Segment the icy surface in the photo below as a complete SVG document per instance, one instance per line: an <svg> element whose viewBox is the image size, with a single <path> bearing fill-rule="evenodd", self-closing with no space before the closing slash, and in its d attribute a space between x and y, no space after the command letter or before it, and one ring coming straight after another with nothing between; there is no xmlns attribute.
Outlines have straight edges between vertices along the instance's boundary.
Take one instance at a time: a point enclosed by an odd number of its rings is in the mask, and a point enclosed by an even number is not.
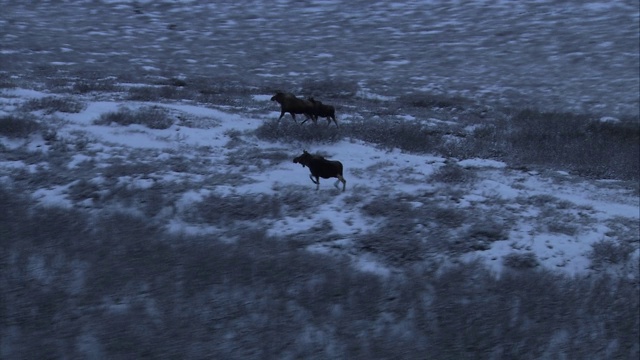
<svg viewBox="0 0 640 360"><path fill-rule="evenodd" d="M3 9L2 70L14 73L28 71L33 79L50 72L106 77L128 73L131 80L157 76L176 77L203 76L258 86L300 86L301 81L359 84L359 95L367 98L390 99L400 95L422 92L460 96L508 106L597 113L604 115L638 114L639 62L639 7L634 0L592 1L473 1L461 2L426 0L399 4L386 1L298 1L285 0L201 3L193 1L159 2L121 1L94 1L72 6L61 6L55 1L42 1L35 7L16 1L0 1Z"/></svg>

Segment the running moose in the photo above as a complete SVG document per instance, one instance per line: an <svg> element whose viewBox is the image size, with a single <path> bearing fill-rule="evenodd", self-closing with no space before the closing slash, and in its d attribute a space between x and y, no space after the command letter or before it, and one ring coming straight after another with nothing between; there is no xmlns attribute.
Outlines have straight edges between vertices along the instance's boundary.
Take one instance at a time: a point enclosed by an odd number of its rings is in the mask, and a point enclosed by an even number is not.
<svg viewBox="0 0 640 360"><path fill-rule="evenodd" d="M342 163L338 161L328 160L321 156L317 155L312 155L305 150L304 149L303 154L293 159L293 163L299 163L304 167L308 167L311 173L309 176L313 183L317 185L315 190L319 190L319 178L329 179L334 177L338 179L334 184L335 187L339 189L338 183L342 182L343 186L341 191L345 191L346 185L346 181L343 176L343 167Z"/></svg>
<svg viewBox="0 0 640 360"><path fill-rule="evenodd" d="M277 92L271 99L271 101L275 101L280 104L281 108L281 113L278 121L288 112L294 120L297 123L295 114L302 114L306 117L305 121L311 118L314 122L318 120L317 119L314 114L315 108L313 103L307 100L297 98L296 96L290 93Z"/></svg>

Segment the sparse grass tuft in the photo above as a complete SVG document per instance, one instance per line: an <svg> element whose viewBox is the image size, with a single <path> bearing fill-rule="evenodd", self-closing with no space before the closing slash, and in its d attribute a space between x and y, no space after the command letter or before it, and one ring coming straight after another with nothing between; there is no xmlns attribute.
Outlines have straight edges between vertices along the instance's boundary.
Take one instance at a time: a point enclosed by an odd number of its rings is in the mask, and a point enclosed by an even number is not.
<svg viewBox="0 0 640 360"><path fill-rule="evenodd" d="M404 103L416 107L431 108L452 109L457 108L461 109L469 106L474 101L458 96L450 96L438 94L424 93L420 93L418 94L413 94L401 96L397 99L400 103Z"/></svg>
<svg viewBox="0 0 640 360"><path fill-rule="evenodd" d="M164 99L184 99L184 94L181 87L171 86L143 86L141 87L133 87L129 89L129 94L128 98L131 100L140 101L160 101Z"/></svg>
<svg viewBox="0 0 640 360"><path fill-rule="evenodd" d="M75 82L72 87L72 92L79 94L86 94L92 92L112 92L121 91L122 87L116 85L113 80L98 80L92 81L83 79Z"/></svg>
<svg viewBox="0 0 640 360"><path fill-rule="evenodd" d="M592 244L592 248L589 254L589 257L594 267L599 267L604 265L621 264L625 262L630 258L631 254L635 249L631 244L621 241L616 241L607 239L603 239Z"/></svg>
<svg viewBox="0 0 640 360"><path fill-rule="evenodd" d="M413 210L412 206L407 202L385 196L378 196L361 207L361 210L365 215L373 217L379 216L392 217L407 217L412 214Z"/></svg>
<svg viewBox="0 0 640 360"><path fill-rule="evenodd" d="M295 155L290 154L287 152L277 149L262 149L258 152L255 148L249 147L244 147L240 146L229 152L227 156L227 164L239 166L254 166L265 170L284 161L291 161ZM227 148L234 141L233 139L227 144Z"/></svg>
<svg viewBox="0 0 640 360"><path fill-rule="evenodd" d="M395 119L366 119L368 120L356 121L344 125L342 129L348 136L377 144L389 149L398 148L407 151L428 153L436 151L444 142L440 133L415 121L407 121Z"/></svg>
<svg viewBox="0 0 640 360"><path fill-rule="evenodd" d="M392 230L385 227L374 233L362 235L356 238L356 243L359 250L373 255L377 258L392 266L406 266L414 262L425 259L428 250L425 243L411 236L400 236Z"/></svg>
<svg viewBox="0 0 640 360"><path fill-rule="evenodd" d="M22 111L34 111L43 110L47 114L53 114L54 112L73 113L78 113L82 111L86 108L86 104L70 97L66 97L46 96L48 97L30 99L21 106Z"/></svg>
<svg viewBox="0 0 640 360"><path fill-rule="evenodd" d="M12 138L25 138L29 136L40 129L40 124L30 116L26 115L19 116L15 115L8 115L0 117L0 135Z"/></svg>
<svg viewBox="0 0 640 360"><path fill-rule="evenodd" d="M98 200L100 197L99 193L101 188L96 184L90 181L83 179L81 179L69 187L67 194L68 198L73 201L82 201L87 199Z"/></svg>
<svg viewBox="0 0 640 360"><path fill-rule="evenodd" d="M174 77L173 77L157 82L161 85L171 86L178 87L185 87L188 85L186 81L182 79Z"/></svg>
<svg viewBox="0 0 640 360"><path fill-rule="evenodd" d="M571 170L586 176L605 178L640 179L640 123L635 119L628 119L618 123L607 123L592 119L588 116L565 113L545 113L532 110L523 110L511 118L509 133L504 134L506 142L512 149L512 161L526 163L543 165Z"/></svg>
<svg viewBox="0 0 640 360"><path fill-rule="evenodd" d="M441 167L432 174L429 181L433 181L442 182L448 184L460 184L469 183L476 179L476 174L471 170L464 168L460 166L455 163L448 163Z"/></svg>
<svg viewBox="0 0 640 360"><path fill-rule="evenodd" d="M463 225L467 219L467 215L464 211L454 208L435 207L437 208L434 211L434 218L437 223L450 228L457 228Z"/></svg>
<svg viewBox="0 0 640 360"><path fill-rule="evenodd" d="M126 176L146 176L162 168L162 164L158 163L148 163L137 161L115 161L114 163L102 169L102 176L108 179L115 179Z"/></svg>
<svg viewBox="0 0 640 360"><path fill-rule="evenodd" d="M529 269L537 267L539 264L537 257L534 252L527 252L525 253L511 253L503 257L503 263L504 265L514 269Z"/></svg>
<svg viewBox="0 0 640 360"><path fill-rule="evenodd" d="M342 98L340 99L352 98L357 94L359 87L355 81L342 80L334 78L331 79L319 80L308 79L303 81L301 93L306 94L326 103L325 98Z"/></svg>
<svg viewBox="0 0 640 360"><path fill-rule="evenodd" d="M235 221L253 221L257 219L273 218L281 215L282 211L282 203L277 199L271 196L263 194L254 194L242 196L238 195L232 195L224 196L217 194L211 194L195 205L187 212L186 216L191 222L213 224L219 225L223 224L227 225Z"/></svg>
<svg viewBox="0 0 640 360"><path fill-rule="evenodd" d="M475 251L484 251L490 249L493 242L508 239L508 229L503 225L489 219L482 220L473 218L473 214L465 214L467 217L466 221L473 223L467 228L462 228L458 231L453 231L444 224L437 223L428 230L426 236L433 239L438 249L442 251L453 255L457 255Z"/></svg>
<svg viewBox="0 0 640 360"><path fill-rule="evenodd" d="M576 236L580 230L579 226L569 222L572 219L568 219L566 215L564 218L560 218L552 220L547 224L547 230L551 233L562 234L570 236Z"/></svg>
<svg viewBox="0 0 640 360"><path fill-rule="evenodd" d="M611 229L606 235L614 237L619 240L634 244L635 244L636 248L640 243L640 222L637 221L637 219L625 217L613 217L607 221L607 226Z"/></svg>
<svg viewBox="0 0 640 360"><path fill-rule="evenodd" d="M108 113L101 115L98 119L94 120L94 124L99 125L109 125L112 123L116 123L125 126L133 124L140 124L152 129L167 129L173 124L174 120L165 109L155 106L144 107L134 110L127 108L123 108L115 112Z"/></svg>
<svg viewBox="0 0 640 360"><path fill-rule="evenodd" d="M0 89L10 89L15 88L17 87L16 83L12 80L8 73L4 72L0 72Z"/></svg>
<svg viewBox="0 0 640 360"><path fill-rule="evenodd" d="M468 237L475 239L481 239L489 242L493 242L508 239L508 232L504 225L499 224L488 219L487 220L473 224L469 230Z"/></svg>
<svg viewBox="0 0 640 360"><path fill-rule="evenodd" d="M518 201L523 204L536 206L541 208L545 207L552 206L557 203L560 199L554 196L547 194L538 194L523 198L518 198Z"/></svg>
<svg viewBox="0 0 640 360"><path fill-rule="evenodd" d="M334 126L328 126L324 125L320 122L316 125L309 120L303 125L298 118L298 123L294 123L290 117L287 115L279 121L269 121L258 127L255 131L256 136L262 140L275 141L280 141L289 143L293 142L314 143L334 143L344 138L344 132Z"/></svg>

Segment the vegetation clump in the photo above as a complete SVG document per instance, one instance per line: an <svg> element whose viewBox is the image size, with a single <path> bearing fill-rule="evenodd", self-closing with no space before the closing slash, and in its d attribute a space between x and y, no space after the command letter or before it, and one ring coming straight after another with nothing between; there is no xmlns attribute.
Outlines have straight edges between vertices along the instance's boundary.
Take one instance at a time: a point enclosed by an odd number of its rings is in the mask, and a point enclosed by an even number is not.
<svg viewBox="0 0 640 360"><path fill-rule="evenodd" d="M101 115L98 119L94 120L94 124L99 125L109 125L113 123L124 126L135 124L143 125L151 129L167 129L174 123L174 119L169 115L167 111L162 108L155 106L144 107L134 110L127 108L122 108L116 112L112 112Z"/></svg>

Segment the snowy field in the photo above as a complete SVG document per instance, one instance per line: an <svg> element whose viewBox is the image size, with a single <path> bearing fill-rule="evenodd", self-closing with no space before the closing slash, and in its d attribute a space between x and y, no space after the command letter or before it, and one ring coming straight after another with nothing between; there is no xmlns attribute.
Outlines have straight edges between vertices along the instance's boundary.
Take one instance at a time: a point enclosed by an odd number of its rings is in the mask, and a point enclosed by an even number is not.
<svg viewBox="0 0 640 360"><path fill-rule="evenodd" d="M1 330L0 358L23 358L29 336L43 338L42 348L67 356L126 357L165 339L140 337L145 345L115 346L107 335L128 321L111 319L140 310L152 329L164 329L181 306L194 325L215 317L227 332L211 325L230 345L215 354L227 358L422 358L418 353L396 353L393 346L432 352L436 358L471 356L475 358L552 357L577 354L600 357L638 355L639 344L623 340L638 333L637 323L609 334L605 323L577 335L571 332L581 323L564 319L538 342L523 341L515 349L500 343L443 338L460 330L425 309L437 309L440 281L458 281L447 269L480 267L494 278L546 288L526 274L538 272L566 279L611 279L637 291L630 299L637 304L640 252L640 201L637 175L589 176L569 168L512 162L501 146L494 157L444 151L512 118L518 111L530 108L548 112L582 114L597 123L637 122L639 103L639 11L637 1L586 2L582 1L416 1L407 4L369 1L170 2L104 1L43 1L36 6L14 1L0 1L0 156L1 216L12 218L10 193L22 194L31 211L58 209L87 216L89 225L120 213L154 227L159 237L227 246L239 257L246 243L256 247L257 265L233 263L221 271L248 271L256 289L266 261L281 272L280 259L301 266L307 253L311 273L301 279L286 275L255 295L223 275L185 269L210 266L194 252L193 263L175 265L178 280L150 282L132 273L123 277L118 295L91 288L93 257L54 249L65 241L13 243L20 227L4 219L2 266L7 299L0 315L12 319ZM64 338L20 324L38 323L17 305L23 281L61 289L63 302L87 319L104 319L94 314L104 310L114 327L95 330L90 320L68 320L74 310L50 321L79 330ZM398 305L378 305L388 311L375 311L349 325L328 325L338 317L375 305L343 303L320 293L336 283L324 269L338 266L361 275L371 284L381 282L380 298L397 299ZM336 104L339 126L293 122L288 114L278 123L279 105L269 99L278 89ZM309 170L291 162L304 149L344 163L346 191L335 189L333 179L321 180L318 192L308 176ZM366 122L414 126L432 135L423 141L444 144L431 151L409 151L368 130ZM545 314L516 315L527 296L504 300L515 328L497 326L506 333L541 329L530 319L549 325ZM288 343L269 325L273 311L308 324L303 330L286 328ZM296 287L312 290L313 303L329 304L321 316L290 299ZM212 357L207 331L194 337L186 358ZM190 302L175 304L154 287L169 283ZM403 284L417 280L416 293L425 292L425 298L406 306ZM116 242L135 243L149 234L119 233L118 224L111 224ZM461 307L478 292L489 303L490 296L470 285L456 295ZM596 356L581 348L588 331L603 344ZM210 309L209 298L227 300L224 317ZM248 341L244 323L271 335ZM606 303L597 306L612 310L601 317L613 322L620 306ZM354 337L368 344L367 351L343 339ZM387 339L385 353L374 350L378 338ZM417 274L443 276L431 284ZM99 295L89 301L82 294L90 290ZM580 294L579 284L565 292ZM144 250L165 245L140 244Z"/></svg>
<svg viewBox="0 0 640 360"><path fill-rule="evenodd" d="M56 183L42 182L41 186L31 188L32 195L41 205L99 210L106 205L120 207L120 203L109 204L106 195L113 186L125 188L132 193L149 189L167 189L165 203L153 220L164 225L167 231L204 234L224 237L225 228L184 220L195 204L208 201L210 196L218 196L222 203L209 205L208 211L226 212L224 200L228 197L258 198L292 192L300 193L308 203L283 212L276 217L255 215L254 224L275 236L304 234L315 227L328 227L331 240L308 244L310 250L360 254L360 249L352 249L354 239L381 231L380 226L386 226L381 217L406 216L406 231L427 234L435 212L448 211L467 219L471 224L453 224L450 236L470 242L462 259L481 258L499 273L505 256L515 253L534 253L542 266L572 274L589 272L592 265L588 258L593 242L637 236L632 225L626 235L615 231L638 222L639 211L637 189L615 180L587 180L559 171L538 172L509 168L504 162L475 158L462 160L379 148L354 138L330 144L274 143L262 141L251 135L256 128L277 118L277 112L267 110L260 116L242 116L243 109L167 102L95 101L87 99L85 109L77 113L58 113L50 115L57 129L54 143L36 135L25 139L3 139L2 143L7 153L1 165L3 182L11 183L18 173L41 178L49 173L59 173ZM346 168L347 192L341 193L332 186L334 180L321 180L320 190L316 192L308 177L308 170L290 161L305 148L342 161ZM149 107L166 110L175 123L165 129L154 129L138 124L125 126L97 121L104 115L118 112L124 106L134 110ZM2 92L2 107L10 112L30 100L49 99L45 93L13 89ZM447 165L473 173L474 180L454 184L437 180L432 176ZM12 151L34 153L46 160L51 153L58 155L61 142L74 151L54 161L13 160ZM394 211L363 211L370 199L383 198L411 209ZM252 96L253 103L244 102L245 107L277 109L278 105L269 101L270 94ZM367 262L366 269L382 273L393 270L381 263ZM638 267L624 269L634 278ZM494 231L498 237L484 244ZM632 241L637 250L632 255L638 258L637 241Z"/></svg>
<svg viewBox="0 0 640 360"><path fill-rule="evenodd" d="M1 51L3 70L17 76L46 83L46 78L55 75L56 80L114 76L129 77L136 81L154 77L205 77L213 88L220 82L238 83L242 86L279 86L293 90L323 82L336 83L335 92L358 91L358 95L392 97L416 93L428 93L477 99L485 103L556 110L638 115L639 106L637 92L639 85L638 54L638 4L631 0L595 1L479 1L459 2L428 0L402 4L383 1L328 1L218 1L209 5L193 1L158 2L150 1L97 1L75 2L42 1L36 6L14 1L2 1L3 45Z"/></svg>

